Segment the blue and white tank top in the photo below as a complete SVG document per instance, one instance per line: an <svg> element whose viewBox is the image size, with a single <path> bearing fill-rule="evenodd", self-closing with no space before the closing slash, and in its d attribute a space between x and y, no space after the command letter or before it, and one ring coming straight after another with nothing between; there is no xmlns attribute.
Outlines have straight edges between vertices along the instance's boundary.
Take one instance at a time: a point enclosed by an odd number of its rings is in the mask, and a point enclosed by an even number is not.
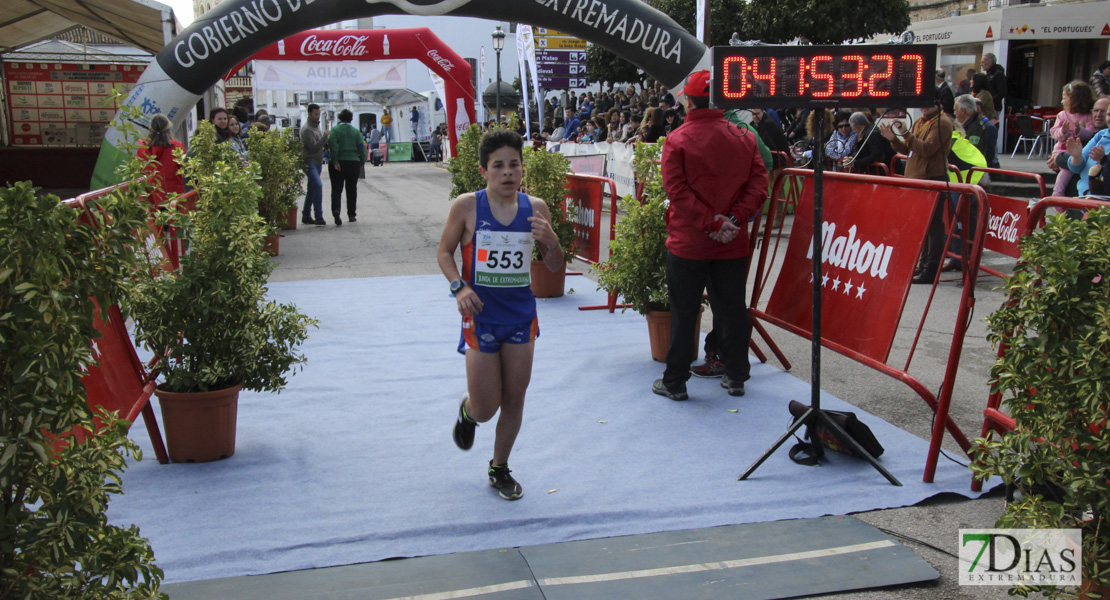
<svg viewBox="0 0 1110 600"><path fill-rule="evenodd" d="M493 324L513 324L529 322L537 315L535 298L529 286L533 247L529 217L534 216L528 194L518 192L516 218L508 225L501 224L492 214L486 190L476 191L476 215L475 230L471 240L463 246L463 276L482 301L483 308L474 321Z"/></svg>

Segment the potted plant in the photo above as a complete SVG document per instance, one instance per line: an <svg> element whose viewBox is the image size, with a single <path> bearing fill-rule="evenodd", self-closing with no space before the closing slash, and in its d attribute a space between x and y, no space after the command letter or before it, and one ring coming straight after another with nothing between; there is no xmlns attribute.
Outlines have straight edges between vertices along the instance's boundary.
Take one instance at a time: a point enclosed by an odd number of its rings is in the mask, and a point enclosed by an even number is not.
<svg viewBox="0 0 1110 600"><path fill-rule="evenodd" d="M121 282L139 267L134 250L135 232L145 228L146 211L135 188L99 198L84 220L80 210L65 205L54 195L39 196L28 181L0 189L0 235L6 250L0 254L0 397L0 549L0 598L165 598L158 590L163 573L154 563L153 551L136 526L122 527L108 524L106 513L112 495L123 493L119 477L130 459L141 459L141 450L127 436L127 424L114 414L90 410L81 377L96 361L91 340L99 336L94 326L96 307L113 305L121 295ZM74 428L98 432L93 436L67 437Z"/></svg>
<svg viewBox="0 0 1110 600"><path fill-rule="evenodd" d="M568 263L575 254L576 235L574 229L575 207L567 202L566 196L567 176L570 161L562 154L536 150L526 146L523 152L523 164L524 168L523 187L527 193L544 201L550 211L552 227L558 237ZM539 252L539 247L534 247L531 274L531 287L535 296L540 298L561 297L565 290L566 268L554 273L546 267Z"/></svg>
<svg viewBox="0 0 1110 600"><path fill-rule="evenodd" d="M1083 530L1082 577L1096 599L1110 586L1110 390L1106 385L1110 360L1110 209L1090 211L1086 220L1070 220L1061 215L1050 218L1044 227L1023 241L1021 259L1005 285L1012 300L988 318L991 342L1009 346L992 369L991 389L1001 392L1017 428L1007 434L976 440L973 469L979 480L993 475L1022 492L1019 500L1008 503L997 525L1006 528L1079 528ZM1074 592L1065 588L1022 586L1014 589L1023 596L1037 590L1050 597L1071 596Z"/></svg>
<svg viewBox="0 0 1110 600"><path fill-rule="evenodd" d="M634 159L634 169L637 183L643 186L642 203L630 194L620 199L620 207L625 215L617 222L614 239L610 243L610 258L592 268L598 275L599 287L609 292L618 294L629 307L647 318L652 358L664 363L670 340L670 310L666 271L666 250L667 227L664 219L667 205L659 161L663 139L657 144L636 143Z"/></svg>
<svg viewBox="0 0 1110 600"><path fill-rule="evenodd" d="M298 312L295 307L265 300L266 280L274 267L263 249L264 239L272 230L259 214L260 187L258 165L252 162L244 168L235 150L226 144L214 144L209 124L202 124L197 137L201 156L211 155L215 160L200 162L186 160L184 167L187 175L199 192L195 210L185 215L171 210L158 217L184 231L190 242L189 252L181 257L180 273L158 272L132 280L126 304L136 321L135 338L163 359L161 370L163 381L158 390L169 455L175 462L216 460L233 454L238 390L281 391L290 369L306 360L297 350L315 321Z"/></svg>
<svg viewBox="0 0 1110 600"><path fill-rule="evenodd" d="M272 230L267 240L269 254L278 255L279 229L295 229L297 217L297 199L301 192L301 183L305 176L305 165L299 141L294 139L290 129L265 131L254 129L250 132L247 142L249 160L258 164L262 176L258 181L262 192L258 207L258 211Z"/></svg>

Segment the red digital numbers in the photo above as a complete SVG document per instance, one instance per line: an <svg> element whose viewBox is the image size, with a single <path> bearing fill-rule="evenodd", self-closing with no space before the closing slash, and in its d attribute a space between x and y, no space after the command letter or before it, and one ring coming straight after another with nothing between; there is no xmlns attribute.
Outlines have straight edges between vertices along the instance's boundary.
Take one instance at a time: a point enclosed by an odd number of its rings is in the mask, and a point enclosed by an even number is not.
<svg viewBox="0 0 1110 600"><path fill-rule="evenodd" d="M868 82L863 81L863 75L866 64L865 59L859 55L849 55L842 58L842 62L854 61L856 64L856 69L854 73L847 70L843 70L843 77L848 83L855 82L854 89L849 89L845 88L842 92L841 96L850 98L860 96L867 88ZM847 66L845 63L841 66Z"/></svg>
<svg viewBox="0 0 1110 600"><path fill-rule="evenodd" d="M898 84L900 90L912 85L915 96L923 93L925 58L922 54L906 54L895 58L893 54L870 54L858 52L835 58L832 54L819 54L811 56L748 57L742 56L726 56L721 63L724 76L722 90L724 98L732 100L757 98L768 99L787 97L825 99L833 97L854 98L869 97L882 98L891 97L895 78L910 75L914 81ZM790 64L797 59L797 75L796 88L792 79L795 73Z"/></svg>
<svg viewBox="0 0 1110 600"><path fill-rule="evenodd" d="M885 79L890 79L893 73L893 68L894 60L892 55L873 55L872 60L886 62L886 70L880 73L873 73L869 76L868 81L872 96L881 97L886 97L890 95L889 90L880 90L876 84L878 80Z"/></svg>
<svg viewBox="0 0 1110 600"><path fill-rule="evenodd" d="M915 94L921 94L923 81L923 77L924 57L916 54L909 55L903 55L901 59L913 61L916 63L916 73L914 78L915 86Z"/></svg>
<svg viewBox="0 0 1110 600"><path fill-rule="evenodd" d="M818 71L819 63L831 63L833 59L828 55L820 55L812 57L809 69L812 79L825 81L827 86L825 90L819 91L814 91L812 95L816 98L826 98L832 96L834 89L834 80L831 73L821 73ZM800 70L801 77L804 78L805 72Z"/></svg>
<svg viewBox="0 0 1110 600"><path fill-rule="evenodd" d="M777 72L775 58L764 59L764 64L769 64L765 72L760 71L760 58L753 58L749 69L747 58L741 57L727 57L724 62L725 77L723 94L728 98L744 98L753 87L752 80L768 81L769 96L774 96L776 92ZM733 86L734 79L738 81L738 86Z"/></svg>

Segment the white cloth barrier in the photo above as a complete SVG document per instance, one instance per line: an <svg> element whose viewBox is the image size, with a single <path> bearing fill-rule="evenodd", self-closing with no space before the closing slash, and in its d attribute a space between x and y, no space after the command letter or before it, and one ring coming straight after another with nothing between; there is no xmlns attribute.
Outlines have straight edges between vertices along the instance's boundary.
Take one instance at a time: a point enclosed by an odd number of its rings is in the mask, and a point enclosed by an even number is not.
<svg viewBox="0 0 1110 600"><path fill-rule="evenodd" d="M635 179L632 165L634 154L634 148L631 144L602 142L593 143L547 142L546 146L547 152L559 152L568 157L595 155L605 155L604 175L614 180L617 188L617 192L621 197L635 194ZM593 170L589 166L590 161L580 161L581 167ZM580 172L575 170L575 174L594 175L600 175L595 172ZM572 170L576 162L572 160Z"/></svg>

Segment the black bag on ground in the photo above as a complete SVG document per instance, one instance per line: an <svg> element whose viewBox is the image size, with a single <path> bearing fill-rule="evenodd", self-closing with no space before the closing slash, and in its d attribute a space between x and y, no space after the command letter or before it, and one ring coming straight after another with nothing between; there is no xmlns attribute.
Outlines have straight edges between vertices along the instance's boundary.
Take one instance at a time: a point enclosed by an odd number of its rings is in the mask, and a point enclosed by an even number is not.
<svg viewBox="0 0 1110 600"><path fill-rule="evenodd" d="M851 446L843 444L823 422L818 421L806 426L805 436L811 442L799 442L789 452L791 459L800 464L815 465L824 452L824 447L844 454L862 458ZM833 420L866 451L876 459L885 451L868 426L861 422L853 412L847 412L824 410L823 412ZM791 400L788 408L796 423L810 407L806 404ZM808 456L798 456L803 453Z"/></svg>

